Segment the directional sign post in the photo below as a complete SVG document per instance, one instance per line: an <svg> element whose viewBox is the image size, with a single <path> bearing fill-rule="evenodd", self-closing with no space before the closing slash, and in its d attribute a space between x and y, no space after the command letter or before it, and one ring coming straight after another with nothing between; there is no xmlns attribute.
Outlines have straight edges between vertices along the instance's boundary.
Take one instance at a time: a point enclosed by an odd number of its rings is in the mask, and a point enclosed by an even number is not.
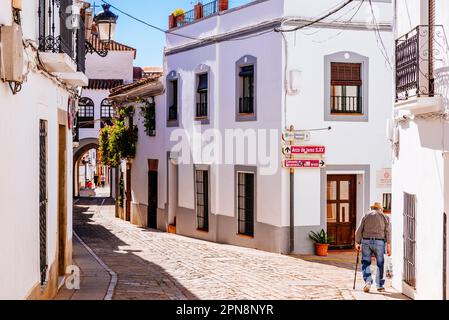
<svg viewBox="0 0 449 320"><path fill-rule="evenodd" d="M283 162L283 166L286 168L323 168L327 165L326 164L325 160L321 159L285 159Z"/></svg>

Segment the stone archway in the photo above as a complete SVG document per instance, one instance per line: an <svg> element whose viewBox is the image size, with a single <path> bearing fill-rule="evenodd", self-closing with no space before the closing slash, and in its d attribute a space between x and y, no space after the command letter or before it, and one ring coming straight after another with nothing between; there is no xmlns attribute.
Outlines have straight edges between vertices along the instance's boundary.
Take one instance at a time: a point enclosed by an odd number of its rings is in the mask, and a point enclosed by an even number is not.
<svg viewBox="0 0 449 320"><path fill-rule="evenodd" d="M85 153L89 151L90 149L94 149L98 150L99 144L98 139L94 138L88 138L80 140L78 147L73 149L73 197L78 197L80 188L79 181L79 167L80 163L79 162Z"/></svg>

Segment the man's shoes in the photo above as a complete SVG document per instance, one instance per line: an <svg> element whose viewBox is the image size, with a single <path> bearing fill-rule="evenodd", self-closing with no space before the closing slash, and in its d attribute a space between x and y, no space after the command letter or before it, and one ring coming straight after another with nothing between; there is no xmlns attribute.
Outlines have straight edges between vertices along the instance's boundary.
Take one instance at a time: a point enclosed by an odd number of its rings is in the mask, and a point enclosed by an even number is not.
<svg viewBox="0 0 449 320"><path fill-rule="evenodd" d="M372 285L368 283L364 286L363 290L366 294L367 293L370 291L371 286Z"/></svg>
<svg viewBox="0 0 449 320"><path fill-rule="evenodd" d="M380 293L384 293L386 291L385 288L379 288L376 290Z"/></svg>

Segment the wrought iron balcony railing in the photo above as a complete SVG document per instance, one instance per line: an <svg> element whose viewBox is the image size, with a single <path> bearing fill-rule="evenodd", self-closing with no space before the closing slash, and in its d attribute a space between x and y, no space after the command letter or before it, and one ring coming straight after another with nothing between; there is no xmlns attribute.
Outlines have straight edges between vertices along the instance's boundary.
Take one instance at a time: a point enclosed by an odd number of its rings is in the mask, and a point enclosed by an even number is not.
<svg viewBox="0 0 449 320"><path fill-rule="evenodd" d="M331 96L331 113L350 113L355 114L362 113L362 97L360 96Z"/></svg>
<svg viewBox="0 0 449 320"><path fill-rule="evenodd" d="M438 25L420 25L396 40L396 101L405 100L411 97L434 96L435 92L434 84L435 68L437 63L442 61L448 53L446 39L442 26Z"/></svg>
<svg viewBox="0 0 449 320"><path fill-rule="evenodd" d="M228 10L229 6L228 0L215 0L203 5L201 2L197 3L193 9L177 16L170 15L170 29L190 24L203 18L211 16L220 12L221 11Z"/></svg>
<svg viewBox="0 0 449 320"><path fill-rule="evenodd" d="M77 65L77 71L85 72L85 31L83 19L78 16L78 21L72 13L71 7L75 1L72 0L39 0L38 5L39 29L39 51L45 52L64 53L68 55Z"/></svg>

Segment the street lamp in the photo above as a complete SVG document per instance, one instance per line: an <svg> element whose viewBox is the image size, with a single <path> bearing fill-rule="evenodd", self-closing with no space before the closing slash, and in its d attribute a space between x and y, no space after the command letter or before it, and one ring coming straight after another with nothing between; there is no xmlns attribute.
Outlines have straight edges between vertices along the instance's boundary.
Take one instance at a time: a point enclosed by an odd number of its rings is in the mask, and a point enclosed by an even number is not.
<svg viewBox="0 0 449 320"><path fill-rule="evenodd" d="M98 28L100 42L101 42L107 45L112 39L113 41L115 37L116 23L119 16L110 11L110 4L102 4L103 11L98 14L93 18Z"/></svg>
<svg viewBox="0 0 449 320"><path fill-rule="evenodd" d="M118 17L119 16L110 11L110 4L102 4L103 11L96 15L93 19L97 27L99 39L101 44L102 44L102 48L96 48L88 41L86 41L86 53L96 53L102 57L106 57L108 53L109 47L110 42L114 40L115 36L116 25Z"/></svg>

